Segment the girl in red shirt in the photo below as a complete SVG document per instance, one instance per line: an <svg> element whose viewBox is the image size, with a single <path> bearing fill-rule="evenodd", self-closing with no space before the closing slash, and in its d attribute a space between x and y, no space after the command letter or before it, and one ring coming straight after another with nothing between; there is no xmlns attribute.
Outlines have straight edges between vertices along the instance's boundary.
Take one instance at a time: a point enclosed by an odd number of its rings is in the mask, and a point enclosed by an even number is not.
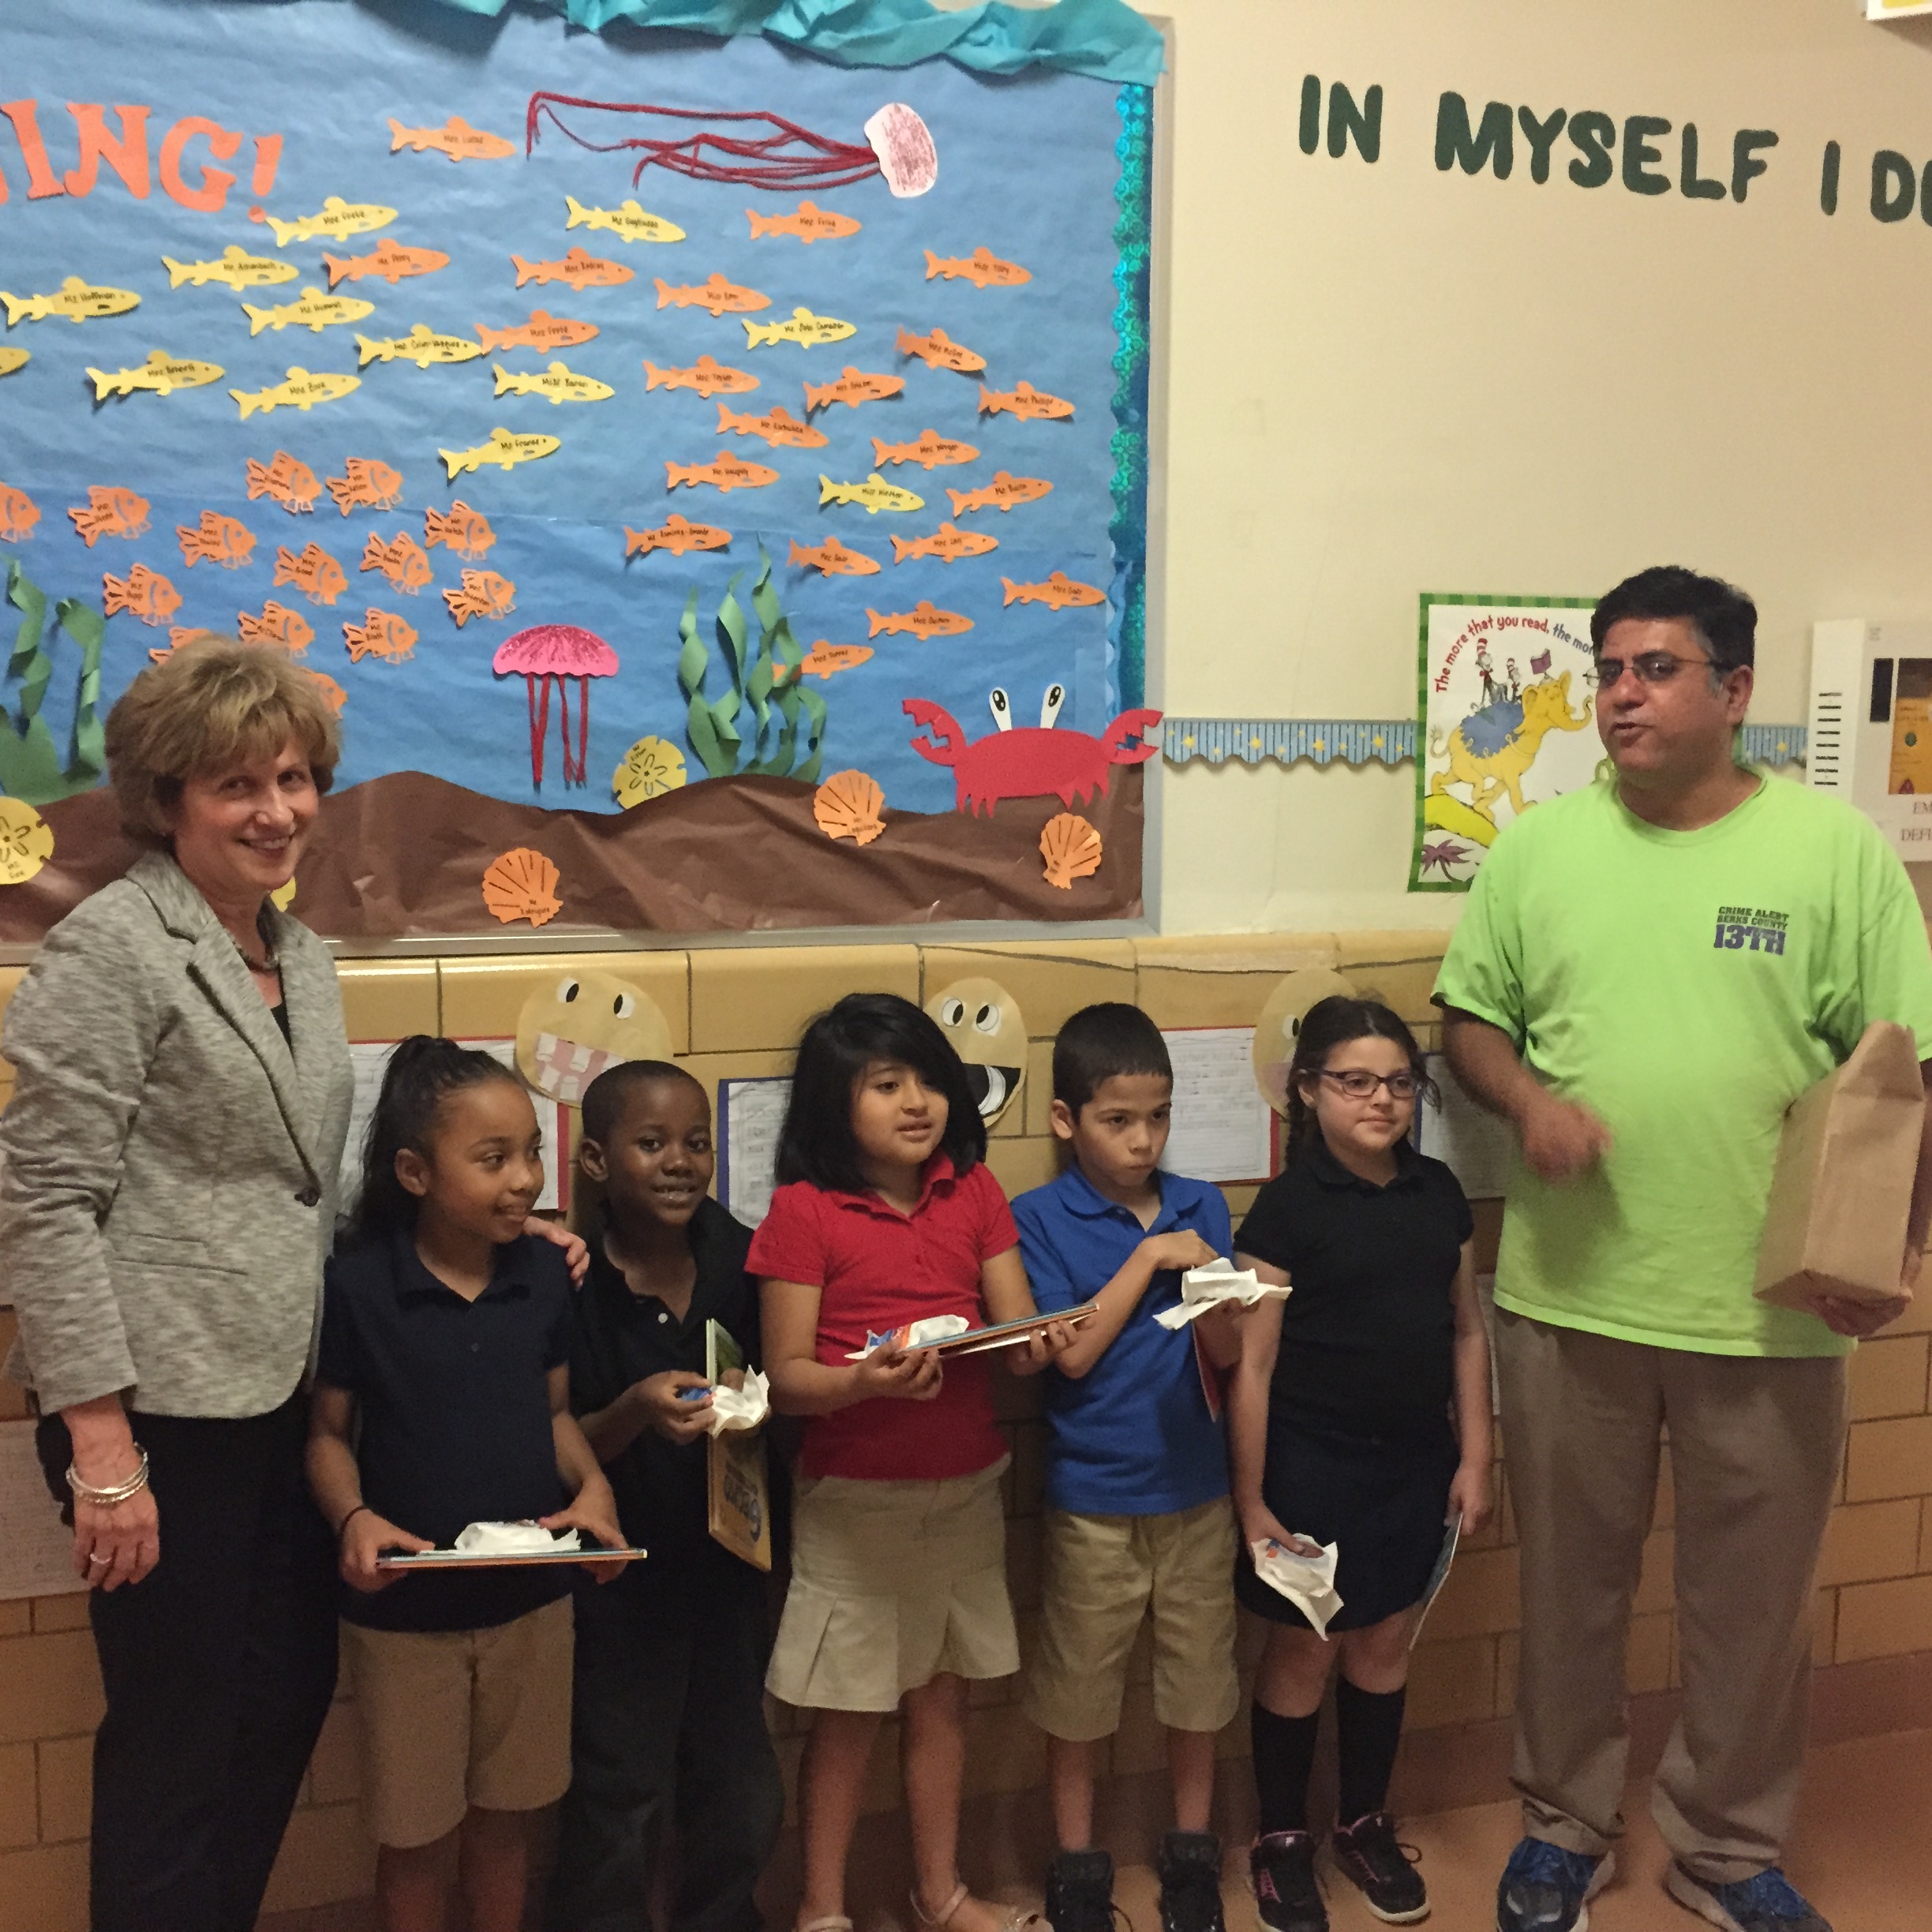
<svg viewBox="0 0 1932 1932"><path fill-rule="evenodd" d="M851 994L812 1022L801 1041L776 1166L780 1185L747 1260L762 1281L763 1346L774 1408L808 1417L799 1462L789 1589L766 1685L776 1698L815 1712L800 1779L805 1874L796 1932L852 1932L844 1908L845 1863L876 1730L884 1713L904 1711L903 1765L913 1840L915 1915L933 1932L1005 1932L1009 1915L968 1893L956 1863L968 1679L1009 1676L1020 1664L1005 1579L1000 1478L1006 1464L984 1357L953 1361L904 1345L910 1324L952 1314L973 1325L1023 1320L1035 1312L1005 1196L983 1163L987 1138L959 1059L933 1019L894 994ZM1037 1374L1072 1339L1054 1321L1006 1354L1013 1373Z"/></svg>

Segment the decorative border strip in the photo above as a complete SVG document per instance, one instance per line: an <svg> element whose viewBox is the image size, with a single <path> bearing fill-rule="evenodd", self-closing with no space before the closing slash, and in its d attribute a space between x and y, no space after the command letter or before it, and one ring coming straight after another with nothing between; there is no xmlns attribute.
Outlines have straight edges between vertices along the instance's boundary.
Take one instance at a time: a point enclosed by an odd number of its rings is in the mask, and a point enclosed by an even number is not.
<svg viewBox="0 0 1932 1932"><path fill-rule="evenodd" d="M1153 92L1151 86L1127 85L1120 88L1116 103L1122 127L1115 147L1121 169L1114 195L1119 210L1113 234L1118 253L1114 277L1117 293L1113 412L1110 540L1114 559L1107 632L1121 710L1137 708L1144 703L1147 527L1153 134Z"/></svg>
<svg viewBox="0 0 1932 1932"><path fill-rule="evenodd" d="M1356 768L1376 761L1391 768L1414 759L1417 726L1414 721L1313 721L1169 717L1163 723L1163 755L1167 762L1178 766L1202 759L1217 766L1232 758L1252 765L1272 758L1286 766L1305 760L1321 766L1338 761ZM1743 751L1750 762L1777 767L1804 762L1807 729L1801 724L1746 724L1743 728Z"/></svg>

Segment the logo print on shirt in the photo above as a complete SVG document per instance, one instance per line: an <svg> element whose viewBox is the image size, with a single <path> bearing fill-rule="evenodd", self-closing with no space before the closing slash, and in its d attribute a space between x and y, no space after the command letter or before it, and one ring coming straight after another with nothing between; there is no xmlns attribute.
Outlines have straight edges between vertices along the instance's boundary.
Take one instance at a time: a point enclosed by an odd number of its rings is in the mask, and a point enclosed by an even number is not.
<svg viewBox="0 0 1932 1932"><path fill-rule="evenodd" d="M1714 949L1784 955L1789 915L1777 911L1741 906L1720 906L1716 915Z"/></svg>

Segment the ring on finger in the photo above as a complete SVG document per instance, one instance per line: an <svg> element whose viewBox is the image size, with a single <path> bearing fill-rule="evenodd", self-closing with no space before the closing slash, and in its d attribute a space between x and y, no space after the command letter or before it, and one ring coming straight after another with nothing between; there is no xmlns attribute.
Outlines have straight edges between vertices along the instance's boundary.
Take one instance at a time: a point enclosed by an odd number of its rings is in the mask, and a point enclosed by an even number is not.
<svg viewBox="0 0 1932 1932"><path fill-rule="evenodd" d="M112 1560L111 1556L103 1555L98 1552L90 1552L88 1560L91 1565L102 1565L110 1563Z"/></svg>

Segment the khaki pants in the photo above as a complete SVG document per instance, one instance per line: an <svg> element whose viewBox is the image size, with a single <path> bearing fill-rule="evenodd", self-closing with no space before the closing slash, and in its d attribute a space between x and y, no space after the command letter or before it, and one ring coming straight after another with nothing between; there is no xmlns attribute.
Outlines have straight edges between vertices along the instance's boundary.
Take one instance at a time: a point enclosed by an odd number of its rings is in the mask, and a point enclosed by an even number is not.
<svg viewBox="0 0 1932 1932"><path fill-rule="evenodd" d="M1810 1669L1810 1604L1818 1548L1836 1491L1848 1418L1844 1359L1735 1357L1655 1348L1497 1312L1496 1341L1510 1492L1520 1538L1522 1615L1514 1772L1528 1834L1586 1855L1602 1855L1620 1834L1627 1743L1624 1663L1630 1607L1651 1517L1662 1428L1668 1428L1676 1503L1676 1593L1684 1704L1655 1777L1652 1807L1664 1838L1691 1874L1709 1882L1736 1882L1778 1861L1801 1780Z"/></svg>

